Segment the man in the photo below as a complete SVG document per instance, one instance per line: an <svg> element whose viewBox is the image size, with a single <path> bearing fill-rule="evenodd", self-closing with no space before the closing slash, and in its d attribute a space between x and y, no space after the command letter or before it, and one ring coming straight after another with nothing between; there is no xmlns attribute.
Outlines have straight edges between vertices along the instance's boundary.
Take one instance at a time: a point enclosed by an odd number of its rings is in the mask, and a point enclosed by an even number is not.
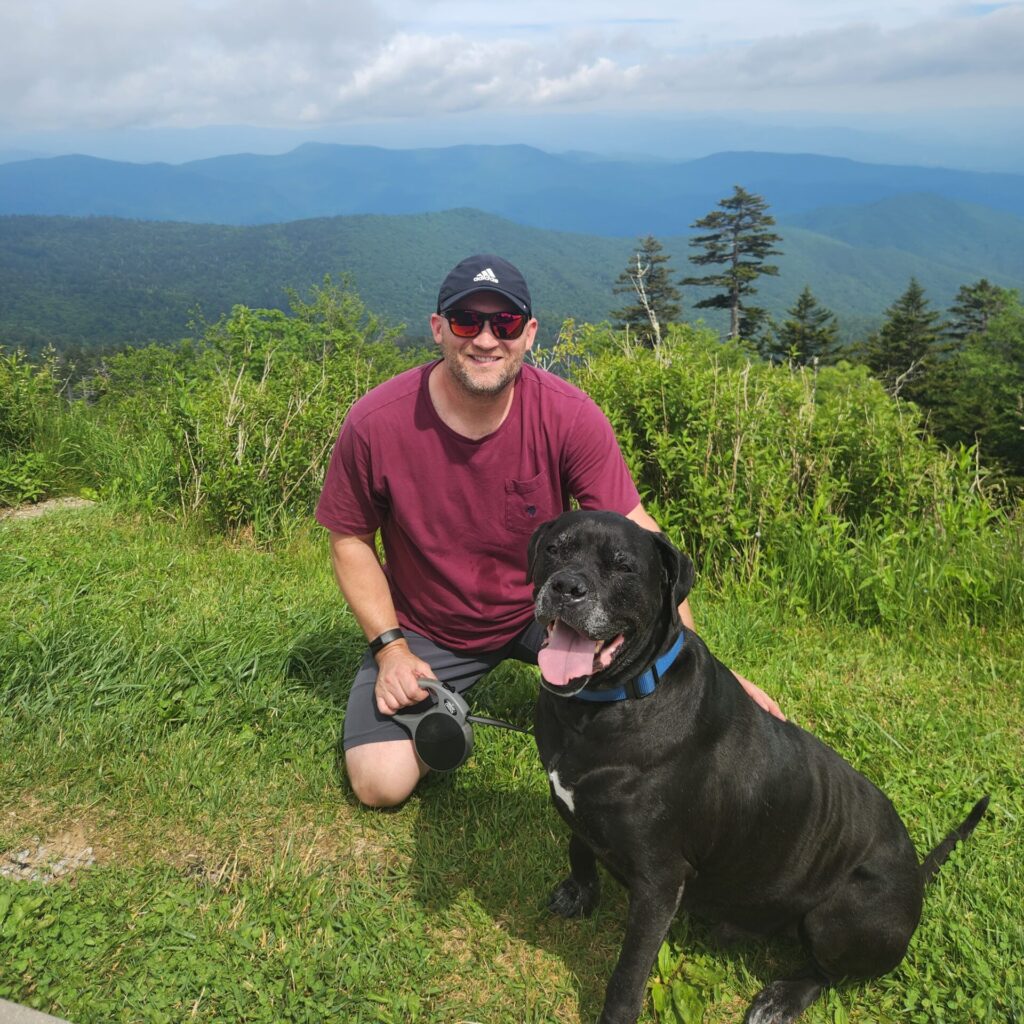
<svg viewBox="0 0 1024 1024"><path fill-rule="evenodd" d="M417 680L434 677L463 691L506 657L534 663L544 636L534 619L530 587L526 579L526 547L534 527L567 509L572 497L584 508L618 511L650 530L660 529L643 508L607 418L584 393L550 373L522 363L538 331L526 282L516 268L497 255L475 255L463 260L444 278L430 325L441 358L384 382L354 404L343 425L329 465L316 517L329 530L332 561L338 585L370 643L352 688L346 712L344 742L347 773L358 800L369 806L394 806L407 798L427 769L417 758L408 732L394 720L395 713L428 697ZM777 706L755 686L739 679L761 706L779 715ZM384 546L385 566L378 559L375 542L378 531ZM694 626L687 603L680 610L685 625Z"/></svg>

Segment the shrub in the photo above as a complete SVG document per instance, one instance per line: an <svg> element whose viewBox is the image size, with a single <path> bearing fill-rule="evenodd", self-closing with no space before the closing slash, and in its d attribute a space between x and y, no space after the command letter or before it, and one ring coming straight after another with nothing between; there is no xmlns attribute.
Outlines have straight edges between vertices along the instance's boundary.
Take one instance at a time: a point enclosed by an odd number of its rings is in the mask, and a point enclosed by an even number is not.
<svg viewBox="0 0 1024 1024"><path fill-rule="evenodd" d="M841 365L812 372L752 361L742 345L722 344L700 329L674 328L659 351L604 343L569 358L573 377L608 413L649 512L696 559L699 570L716 582L731 577L772 583L791 604L896 623L924 604L929 613L989 616L1023 611L1021 591L1021 527L996 506L969 448L950 454L925 437L915 407L891 400L863 368Z"/></svg>
<svg viewBox="0 0 1024 1024"><path fill-rule="evenodd" d="M354 400L375 384L411 364L416 355L399 352L393 343L397 331L384 330L352 294L326 283L308 303L293 299L293 313L236 306L230 315L209 329L189 365L171 361L164 364L165 384L152 387L154 365L159 376L160 356L145 350L122 357L109 374L101 402L110 417L123 425L127 416L143 423L152 462L134 465L134 476L114 473L110 484L123 493L148 494L150 503L202 515L220 529L250 528L263 538L283 530L293 515L310 516L315 505L327 460L344 415Z"/></svg>
<svg viewBox="0 0 1024 1024"><path fill-rule="evenodd" d="M704 582L767 586L795 613L813 611L900 626L921 617L952 621L1024 617L1024 539L1019 512L999 505L971 447L948 452L926 437L914 406L892 400L864 368L840 364L816 372L760 363L742 343L721 344L711 332L674 325L657 351L626 344L610 327L569 323L555 348L536 357L581 385L607 411L649 512L695 559ZM238 306L194 344L137 349L110 356L83 385L84 399L68 403L58 394L51 362L34 368L17 355L0 354L0 502L34 500L59 488L86 487L146 510L201 517L216 528L272 538L312 515L333 441L350 405L370 388L423 357L395 347L396 331L382 328L352 292L328 283L287 312Z"/></svg>
<svg viewBox="0 0 1024 1024"><path fill-rule="evenodd" d="M38 436L47 419L57 415L60 402L55 394L52 361L47 357L39 367L28 363L20 352L7 353L0 346L0 507L35 501L51 493L57 481L55 468L43 452L37 449Z"/></svg>

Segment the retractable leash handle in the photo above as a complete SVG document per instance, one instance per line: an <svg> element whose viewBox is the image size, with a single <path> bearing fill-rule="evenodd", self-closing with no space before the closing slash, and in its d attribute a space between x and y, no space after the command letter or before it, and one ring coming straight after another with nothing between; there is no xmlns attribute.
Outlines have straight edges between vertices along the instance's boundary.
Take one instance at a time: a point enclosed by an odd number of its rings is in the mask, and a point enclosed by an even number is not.
<svg viewBox="0 0 1024 1024"><path fill-rule="evenodd" d="M417 754L428 767L436 771L451 771L460 766L472 752L474 739L472 723L491 725L529 734L528 731L499 720L470 715L468 706L463 697L448 685L433 679L419 679L419 685L431 694L435 702L423 712L396 714L394 720L410 733Z"/></svg>

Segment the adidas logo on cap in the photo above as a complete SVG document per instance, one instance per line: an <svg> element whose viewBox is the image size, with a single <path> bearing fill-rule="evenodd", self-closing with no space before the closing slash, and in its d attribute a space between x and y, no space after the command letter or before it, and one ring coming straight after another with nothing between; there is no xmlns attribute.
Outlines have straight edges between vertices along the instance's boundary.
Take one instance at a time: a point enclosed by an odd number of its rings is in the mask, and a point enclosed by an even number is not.
<svg viewBox="0 0 1024 1024"><path fill-rule="evenodd" d="M479 282L484 281L495 284L500 283L492 268L488 267L476 275L473 279L474 282Z"/></svg>

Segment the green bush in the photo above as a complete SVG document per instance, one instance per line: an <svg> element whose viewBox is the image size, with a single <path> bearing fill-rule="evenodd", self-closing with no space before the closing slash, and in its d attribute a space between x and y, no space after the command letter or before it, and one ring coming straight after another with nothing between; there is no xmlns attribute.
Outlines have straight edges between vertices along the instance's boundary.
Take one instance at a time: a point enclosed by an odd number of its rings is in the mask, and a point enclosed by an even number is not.
<svg viewBox="0 0 1024 1024"><path fill-rule="evenodd" d="M145 455L110 468L107 489L148 505L203 516L219 529L249 529L262 538L279 533L296 516L310 516L316 503L328 457L343 418L353 401L374 385L413 363L414 355L400 353L393 343L397 332L384 330L353 294L328 283L307 303L294 299L292 313L239 306L208 330L199 348L172 356L159 349L122 354L95 388L101 412L118 437L134 428Z"/></svg>
<svg viewBox="0 0 1024 1024"><path fill-rule="evenodd" d="M52 493L57 481L57 474L51 461L37 446L41 429L47 420L59 414L59 400L55 392L51 359L46 359L39 367L28 363L20 352L7 353L0 346L0 507L35 501Z"/></svg>
<svg viewBox="0 0 1024 1024"><path fill-rule="evenodd" d="M916 612L982 618L1023 612L1021 525L998 508L969 449L949 453L925 437L914 407L891 400L863 368L841 365L812 372L752 361L742 345L722 345L706 332L683 326L672 330L660 351L602 342L590 354L577 348L555 356L571 365L573 378L608 412L649 512L695 558L700 572L721 583L727 576L770 583L796 607L897 624Z"/></svg>
<svg viewBox="0 0 1024 1024"><path fill-rule="evenodd" d="M954 622L1024 616L1024 535L1019 514L999 504L971 449L945 450L927 437L915 407L892 400L864 368L842 364L815 372L762 363L742 344L721 344L711 332L673 326L658 351L627 345L610 327L569 323L555 348L537 358L581 384L608 413L647 507L668 533L695 558L703 582L767 585L792 611L841 615L863 621L902 625L920 616ZM0 502L31 501L60 489L83 488L151 512L201 518L219 530L246 531L265 541L311 517L334 439L349 406L368 389L423 357L395 347L396 332L381 327L352 292L327 282L306 302L294 298L291 313L238 306L195 343L130 350L110 357L82 385L82 400L67 402L58 393L51 364L33 368L18 356L0 356L0 428L5 444L0 466Z"/></svg>
<svg viewBox="0 0 1024 1024"><path fill-rule="evenodd" d="M397 329L385 329L350 290L327 281L305 301L294 295L291 313L238 306L195 342L130 349L106 357L78 386L78 400L69 402L59 395L53 360L32 367L20 354L0 355L0 505L37 500L58 490L87 490L155 513L198 515L220 530L248 529L264 539L283 531L296 516L308 517L315 506L327 460L344 415L353 401L376 383L413 364L422 354L396 348Z"/></svg>

